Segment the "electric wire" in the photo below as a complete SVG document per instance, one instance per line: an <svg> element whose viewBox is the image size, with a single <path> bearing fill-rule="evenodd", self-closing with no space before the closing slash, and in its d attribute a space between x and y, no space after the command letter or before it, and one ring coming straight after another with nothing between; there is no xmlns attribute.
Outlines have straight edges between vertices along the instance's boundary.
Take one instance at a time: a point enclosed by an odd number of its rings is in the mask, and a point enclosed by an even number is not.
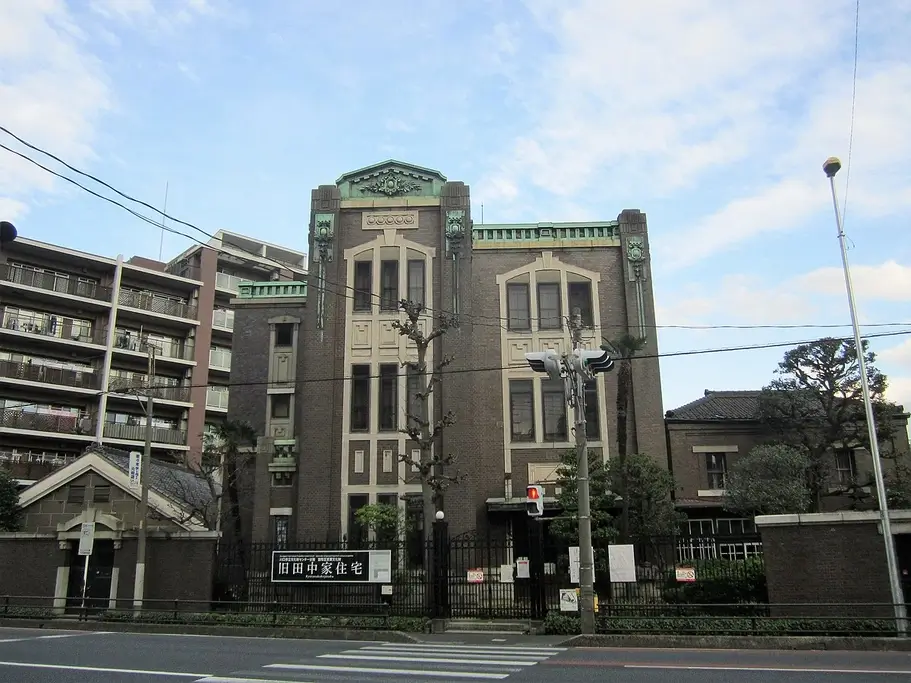
<svg viewBox="0 0 911 683"><path fill-rule="evenodd" d="M237 257L236 253L214 247L185 232L172 228L143 215L114 199L107 197L52 169L24 154L0 143L1 148L37 166L43 170L74 185L90 194L126 211L134 216L155 227L188 239L204 248ZM161 215L165 219L188 227L211 239L216 239L214 235L193 224L171 215L144 201L134 198L95 176L80 170L53 154L25 140L1 125L0 130L27 147L56 161L76 173L102 185L127 200L148 208ZM722 329L741 330L764 329L835 329L851 327L850 323L839 324L835 323L796 324L729 324L707 325L644 325L648 329L713 330ZM307 274L308 286L321 282L326 291L336 296L351 299L361 296L369 296L371 300L383 301L381 294L364 292L351 285L336 282L311 274ZM501 316L468 313L457 316L460 321L466 321L474 325L496 327L506 330L509 319ZM232 248L261 260L265 260L286 270L290 265L270 257L252 253L232 244ZM862 325L866 328L887 327L906 327L910 322L885 322ZM425 313L452 317L451 311L425 307ZM602 324L601 329L616 329L626 331L630 326L626 324ZM247 261L259 266L259 261Z"/></svg>

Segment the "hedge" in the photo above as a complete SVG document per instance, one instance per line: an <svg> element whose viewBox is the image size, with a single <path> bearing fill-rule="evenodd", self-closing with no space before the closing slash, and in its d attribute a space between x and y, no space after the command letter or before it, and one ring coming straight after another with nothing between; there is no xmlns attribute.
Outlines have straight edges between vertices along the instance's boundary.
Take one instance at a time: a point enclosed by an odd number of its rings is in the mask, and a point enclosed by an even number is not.
<svg viewBox="0 0 911 683"><path fill-rule="evenodd" d="M323 615L278 613L236 613L214 612L146 611L136 614L129 610L104 612L99 617L102 621L155 624L232 626L239 627L272 627L312 629L389 630L408 632L425 632L429 621L420 617Z"/></svg>
<svg viewBox="0 0 911 683"><path fill-rule="evenodd" d="M598 615L595 631L600 634L687 635L716 635L723 636L748 635L763 636L795 636L799 635L826 636L884 636L895 635L895 621L890 619L858 618L854 619L816 618L738 617L660 616L652 618L638 617L606 617ZM579 616L549 612L544 623L545 633L555 635L575 635L581 633Z"/></svg>
<svg viewBox="0 0 911 683"><path fill-rule="evenodd" d="M689 583L678 583L675 577L669 577L663 592L664 601L669 604L680 605L692 604L697 605L730 605L768 602L768 594L763 562L761 558L752 558L745 560L732 560L716 559L691 562L696 571L697 581ZM737 608L718 608L715 613L738 614Z"/></svg>

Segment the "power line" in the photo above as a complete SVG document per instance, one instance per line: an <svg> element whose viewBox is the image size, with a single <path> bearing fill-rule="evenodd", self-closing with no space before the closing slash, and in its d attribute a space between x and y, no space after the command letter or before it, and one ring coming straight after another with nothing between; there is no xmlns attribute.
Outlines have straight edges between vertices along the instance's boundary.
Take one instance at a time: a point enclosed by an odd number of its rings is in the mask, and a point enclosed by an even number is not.
<svg viewBox="0 0 911 683"><path fill-rule="evenodd" d="M51 153L23 139L1 125L0 130L27 147L60 163L67 168L106 187L125 199L151 209L162 216L162 223L157 222L139 213L116 200L102 195L74 180L46 166L26 155L0 143L1 148L26 160L47 172L70 183L94 196L122 209L156 228L184 237L208 249L237 257L235 253L214 247L184 232L164 225L164 219L186 226L211 239L216 239L214 235L193 224L175 217L144 201L134 198L95 176L80 170ZM807 324L680 325L645 325L649 329L713 330L723 329L739 330L765 329L834 329L850 327L850 323L840 324ZM380 294L365 292L345 283L339 283L323 278L322 283L329 293L348 299L353 299L358 295L369 295L371 299L382 299ZM460 314L460 318L469 321L474 325L504 328L509 319L498 316L479 314ZM275 264L283 269L288 268L287 264L267 256L252 253L231 245L238 251ZM868 328L887 327L903 327L911 324L906 322L888 322L863 325ZM425 307L426 312L441 315L452 315L450 311ZM602 329L626 330L629 325L613 325L601 324ZM258 261L247 261L254 265L259 265ZM486 320L497 322L480 322Z"/></svg>
<svg viewBox="0 0 911 683"><path fill-rule="evenodd" d="M631 357L630 361L638 361L745 351L791 347L815 343L818 339L779 342L668 352L653 354L637 354ZM280 386L285 387L351 381L354 377L346 375L320 378L300 379L293 382L263 380L240 382L212 383L184 385L179 387L152 384L150 388L161 389L181 388L185 389L223 387L227 388L264 386ZM509 370L528 369L526 364L465 368L444 368L437 374L444 375L454 375L458 374L498 372ZM116 391L99 391L91 395L94 398L103 395L141 395L150 387L144 383L131 387L121 387ZM867 336L867 338L884 338L911 335L911 329L899 331L876 333ZM357 379L380 379L381 375L360 375ZM835 338L843 342L853 342L853 337ZM44 405L39 403L29 403L18 407Z"/></svg>

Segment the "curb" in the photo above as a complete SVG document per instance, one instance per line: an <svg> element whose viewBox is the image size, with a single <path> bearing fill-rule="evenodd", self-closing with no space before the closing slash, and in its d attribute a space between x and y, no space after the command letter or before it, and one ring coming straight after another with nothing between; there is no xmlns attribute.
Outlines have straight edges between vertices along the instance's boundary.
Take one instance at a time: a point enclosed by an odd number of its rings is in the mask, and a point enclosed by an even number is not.
<svg viewBox="0 0 911 683"><path fill-rule="evenodd" d="M8 619L0 619L0 627L11 628L81 631L100 631L122 633L142 633L180 635L202 635L236 637L293 639L306 640L330 640L377 641L403 643L418 643L422 641L410 634L397 631L333 629L301 629L290 627L273 627L219 626L184 624L150 624L95 621L73 621L57 619Z"/></svg>
<svg viewBox="0 0 911 683"><path fill-rule="evenodd" d="M888 651L911 652L911 639L897 638L825 637L800 636L786 637L764 636L663 636L638 635L577 635L560 642L558 646L569 647L625 648L706 649L750 650L806 650L855 651Z"/></svg>

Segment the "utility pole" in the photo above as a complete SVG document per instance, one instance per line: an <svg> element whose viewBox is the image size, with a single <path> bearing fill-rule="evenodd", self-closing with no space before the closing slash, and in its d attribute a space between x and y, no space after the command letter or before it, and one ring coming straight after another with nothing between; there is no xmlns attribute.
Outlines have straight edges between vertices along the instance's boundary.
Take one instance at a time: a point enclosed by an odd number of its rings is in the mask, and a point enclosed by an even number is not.
<svg viewBox="0 0 911 683"><path fill-rule="evenodd" d="M532 370L546 373L551 379L563 381L566 399L574 413L574 419L577 461L578 527L580 560L581 633L586 634L595 634L594 587L594 563L591 520L589 475L585 407L585 382L600 373L612 370L614 364L607 352L582 349L583 327L579 308L573 310L569 323L573 349L572 353L559 356L553 351L530 353L524 354Z"/></svg>
<svg viewBox="0 0 911 683"><path fill-rule="evenodd" d="M156 347L147 340L148 360L146 407L145 444L140 472L141 480L141 496L139 516L140 522L136 564L134 582L134 598L133 602L134 614L141 613L143 604L147 541L149 480L151 465L151 448L153 433L154 390L153 385L155 373L155 357Z"/></svg>

